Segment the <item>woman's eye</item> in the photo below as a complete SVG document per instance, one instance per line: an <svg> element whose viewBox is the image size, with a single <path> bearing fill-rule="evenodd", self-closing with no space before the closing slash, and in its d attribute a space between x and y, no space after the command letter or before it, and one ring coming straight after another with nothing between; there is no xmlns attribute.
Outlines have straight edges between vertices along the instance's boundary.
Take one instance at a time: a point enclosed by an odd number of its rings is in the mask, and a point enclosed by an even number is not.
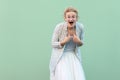
<svg viewBox="0 0 120 80"><path fill-rule="evenodd" d="M70 16L67 17L70 18Z"/></svg>
<svg viewBox="0 0 120 80"><path fill-rule="evenodd" d="M72 16L72 18L75 18L75 16Z"/></svg>

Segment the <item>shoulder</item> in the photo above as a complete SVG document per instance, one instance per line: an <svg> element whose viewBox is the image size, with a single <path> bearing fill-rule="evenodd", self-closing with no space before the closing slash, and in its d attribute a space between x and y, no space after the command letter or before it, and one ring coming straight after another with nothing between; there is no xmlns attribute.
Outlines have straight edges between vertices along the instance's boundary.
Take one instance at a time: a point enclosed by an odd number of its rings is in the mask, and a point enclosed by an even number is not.
<svg viewBox="0 0 120 80"><path fill-rule="evenodd" d="M66 24L66 22L60 22L62 23L58 23L55 28L55 29L59 30L57 29L62 29Z"/></svg>
<svg viewBox="0 0 120 80"><path fill-rule="evenodd" d="M84 27L84 25L82 23L78 22L76 22L76 26L80 29L83 29Z"/></svg>
<svg viewBox="0 0 120 80"><path fill-rule="evenodd" d="M78 22L76 22L76 25L80 28L84 28L84 25L82 23Z"/></svg>
<svg viewBox="0 0 120 80"><path fill-rule="evenodd" d="M56 27L65 26L66 22L60 22L62 23L58 23L56 26Z"/></svg>

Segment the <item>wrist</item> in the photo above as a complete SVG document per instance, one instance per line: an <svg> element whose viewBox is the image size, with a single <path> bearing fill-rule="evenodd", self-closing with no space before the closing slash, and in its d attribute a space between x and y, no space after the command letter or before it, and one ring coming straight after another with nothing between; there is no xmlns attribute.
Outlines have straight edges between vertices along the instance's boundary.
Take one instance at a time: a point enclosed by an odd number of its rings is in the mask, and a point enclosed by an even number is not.
<svg viewBox="0 0 120 80"><path fill-rule="evenodd" d="M61 41L63 42L60 42L61 46L64 46L65 45L65 41Z"/></svg>
<svg viewBox="0 0 120 80"><path fill-rule="evenodd" d="M83 44L81 40L80 39L77 43L78 46L82 46Z"/></svg>

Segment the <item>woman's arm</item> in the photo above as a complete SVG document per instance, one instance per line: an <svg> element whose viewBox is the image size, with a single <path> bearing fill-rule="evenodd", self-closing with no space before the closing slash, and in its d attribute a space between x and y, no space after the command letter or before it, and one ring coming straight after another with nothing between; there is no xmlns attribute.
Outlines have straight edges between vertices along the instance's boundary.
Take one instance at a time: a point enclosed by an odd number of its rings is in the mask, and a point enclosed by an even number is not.
<svg viewBox="0 0 120 80"><path fill-rule="evenodd" d="M79 37L82 43L83 46L84 42L84 40L83 42L84 36L84 28L83 24L79 25L81 26L81 33Z"/></svg>
<svg viewBox="0 0 120 80"><path fill-rule="evenodd" d="M83 44L79 37L77 37L74 33L73 40L77 45L78 46L82 46Z"/></svg>
<svg viewBox="0 0 120 80"><path fill-rule="evenodd" d="M84 27L81 23L79 26L80 26L79 30L80 28L80 32L79 36L78 36L74 34L73 40L77 45L78 46L82 46L83 44L84 31L83 28Z"/></svg>
<svg viewBox="0 0 120 80"><path fill-rule="evenodd" d="M63 48L63 47L71 38L72 37L68 34L61 42L59 39L62 32L62 27L63 27L65 26L58 24L60 25L57 25L53 33L52 42L52 47L55 48Z"/></svg>
<svg viewBox="0 0 120 80"><path fill-rule="evenodd" d="M53 33L52 40L52 47L55 48L62 48L61 43L60 45L59 37L61 29L60 27L61 27L59 23L55 28Z"/></svg>
<svg viewBox="0 0 120 80"><path fill-rule="evenodd" d="M61 46L64 46L69 40L70 42L70 39L72 38L69 33L64 39L64 40L60 42Z"/></svg>

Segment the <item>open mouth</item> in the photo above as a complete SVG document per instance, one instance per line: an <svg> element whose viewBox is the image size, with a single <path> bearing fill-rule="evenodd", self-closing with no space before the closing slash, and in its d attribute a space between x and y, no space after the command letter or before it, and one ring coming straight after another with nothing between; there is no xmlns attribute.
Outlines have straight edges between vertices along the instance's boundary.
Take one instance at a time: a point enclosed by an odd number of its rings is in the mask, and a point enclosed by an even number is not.
<svg viewBox="0 0 120 80"><path fill-rule="evenodd" d="M72 25L74 23L75 22L70 22L68 23Z"/></svg>

